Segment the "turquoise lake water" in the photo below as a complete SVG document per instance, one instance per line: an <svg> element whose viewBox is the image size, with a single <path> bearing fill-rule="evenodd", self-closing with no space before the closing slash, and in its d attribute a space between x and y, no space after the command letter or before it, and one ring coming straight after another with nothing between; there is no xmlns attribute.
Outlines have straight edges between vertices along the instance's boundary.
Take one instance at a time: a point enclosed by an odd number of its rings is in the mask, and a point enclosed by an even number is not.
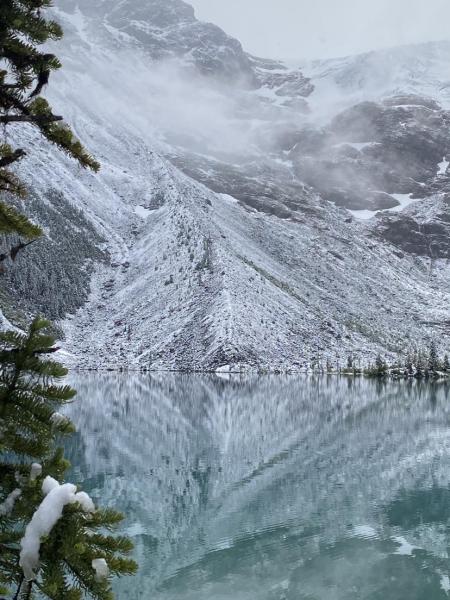
<svg viewBox="0 0 450 600"><path fill-rule="evenodd" d="M117 507L127 515L124 531L134 539L140 575L115 583L118 599L193 600L438 600L450 598L450 388L447 384L388 383L340 378L271 377L225 378L210 376L160 374L156 376L145 375L73 376L71 383L79 389L78 400L68 409L80 432L67 446L74 477L100 503Z"/></svg>

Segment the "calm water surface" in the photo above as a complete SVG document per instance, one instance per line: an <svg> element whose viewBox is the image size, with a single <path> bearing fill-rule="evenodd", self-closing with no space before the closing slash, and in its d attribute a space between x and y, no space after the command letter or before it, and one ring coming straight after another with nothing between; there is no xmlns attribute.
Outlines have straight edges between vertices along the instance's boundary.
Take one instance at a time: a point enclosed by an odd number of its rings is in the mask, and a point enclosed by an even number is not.
<svg viewBox="0 0 450 600"><path fill-rule="evenodd" d="M97 501L117 507L127 513L125 532L134 538L137 559L142 567L137 578L125 578L116 585L118 599L187 600L425 600L450 599L450 388L446 385L388 383L330 378L261 377L242 380L199 376L116 376L73 377L72 382L79 390L78 400L69 410L80 431L67 447L77 478Z"/></svg>

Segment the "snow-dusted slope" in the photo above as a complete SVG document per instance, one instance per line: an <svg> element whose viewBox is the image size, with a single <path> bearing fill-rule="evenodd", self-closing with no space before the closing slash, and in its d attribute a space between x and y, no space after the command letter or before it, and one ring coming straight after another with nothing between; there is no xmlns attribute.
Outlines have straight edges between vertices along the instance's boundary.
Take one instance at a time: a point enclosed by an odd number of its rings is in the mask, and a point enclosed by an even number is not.
<svg viewBox="0 0 450 600"><path fill-rule="evenodd" d="M62 192L56 220L32 211L45 226L53 246L43 243L11 269L12 286L25 287L28 278L38 282L23 308L36 311L42 289L51 290L58 303L50 316L67 315L61 323L70 364L94 368L213 369L235 365L272 369L298 368L325 357L342 362L350 352L366 360L378 352L395 353L438 334L443 345L447 344L450 293L446 263L428 259L445 257L445 243L437 255L410 248L392 238L390 214L364 222L335 204L343 183L331 179L331 192L321 184L330 179L330 162L357 178L375 164L381 188L371 188L371 204L360 184L357 200L378 214L381 202L396 207L395 193L408 193L415 172L425 173L427 190L442 202L445 178L436 179L427 157L416 156L407 183L397 168L397 178L387 177L392 161L374 153L379 146L405 157L402 123L407 117L413 142L440 122L433 148L438 165L445 150L446 111L434 106L431 116L409 105L405 110L376 105L384 127L376 139L354 139L342 125L349 117L343 114L323 128L315 127L315 103L309 99L311 115L305 114L305 100L313 88L301 72L246 55L236 41L196 21L190 9L182 1L137 3L108 1L101 3L58 3L57 14L68 34L60 52L65 66L47 92L57 111L65 114L77 134L103 164L99 176L83 172L53 149L44 146L32 132L21 133L23 144L34 149L24 166L26 179L37 200L54 209L54 189ZM224 64L206 73L193 48L196 43ZM69 281L62 291L54 268L65 255ZM235 52L235 60L214 51L224 45ZM224 89L223 74L232 63L234 73ZM314 179L310 165L319 165L323 171ZM385 132L394 124L399 137L394 139ZM359 118L367 120L365 109L356 109ZM81 210L75 219L72 205Z"/></svg>
<svg viewBox="0 0 450 600"><path fill-rule="evenodd" d="M402 94L417 94L433 97L450 108L450 41L440 41L374 51L358 55L328 60L310 61L301 65L306 75L310 76L315 87L314 99L321 108L330 107L331 102L336 106L346 107L362 100L377 100L386 96Z"/></svg>

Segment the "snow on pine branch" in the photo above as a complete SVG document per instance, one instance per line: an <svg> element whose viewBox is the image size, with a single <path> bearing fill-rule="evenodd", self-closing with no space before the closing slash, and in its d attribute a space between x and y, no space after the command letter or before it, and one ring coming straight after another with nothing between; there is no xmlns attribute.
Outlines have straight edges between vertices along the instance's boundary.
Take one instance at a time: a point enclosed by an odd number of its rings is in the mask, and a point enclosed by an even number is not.
<svg viewBox="0 0 450 600"><path fill-rule="evenodd" d="M99 581L108 578L109 574L109 569L105 559L101 558L97 558L99 559L94 559L92 562L92 566L96 573L96 579Z"/></svg>
<svg viewBox="0 0 450 600"><path fill-rule="evenodd" d="M67 417L57 412L56 412L51 416L50 420L53 426L58 427L67 424L69 420Z"/></svg>
<svg viewBox="0 0 450 600"><path fill-rule="evenodd" d="M0 516L9 516L12 512L14 508L16 500L22 495L22 490L18 488L11 492L4 502L0 504ZM35 481L42 473L42 466L37 463L32 463L30 471L30 481ZM16 472L16 480L20 483L25 483L25 478L21 479L20 475Z"/></svg>
<svg viewBox="0 0 450 600"><path fill-rule="evenodd" d="M41 539L49 535L56 524L61 517L65 506L70 504L79 503L83 511L88 514L95 511L94 503L85 492L77 492L76 486L69 483L60 485L57 481L48 476L43 482L42 490L45 497L33 516L25 531L25 535L21 541L20 564L26 580L31 581L35 579L39 568L40 560L40 549Z"/></svg>
<svg viewBox="0 0 450 600"><path fill-rule="evenodd" d="M17 489L12 492L0 506L0 516L9 516L13 511L16 500L21 496L22 492L20 489Z"/></svg>
<svg viewBox="0 0 450 600"><path fill-rule="evenodd" d="M38 463L34 463L31 465L30 474L30 481L34 482L37 478L41 476L42 472L42 466Z"/></svg>

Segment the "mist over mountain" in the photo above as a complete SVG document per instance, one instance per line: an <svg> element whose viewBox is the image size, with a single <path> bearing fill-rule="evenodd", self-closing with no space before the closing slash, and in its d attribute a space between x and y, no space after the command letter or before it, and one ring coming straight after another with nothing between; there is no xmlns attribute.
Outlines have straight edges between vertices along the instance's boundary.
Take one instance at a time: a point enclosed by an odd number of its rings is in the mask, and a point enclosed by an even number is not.
<svg viewBox="0 0 450 600"><path fill-rule="evenodd" d="M48 238L33 247L7 273L8 286L0 298L3 316L19 324L21 317L9 310L10 297L21 297L23 313L44 312L59 320L70 353L66 361L77 366L182 369L252 368L297 370L318 359L344 362L349 353L368 361L379 352L391 356L436 337L444 347L449 337L450 180L448 170L450 115L450 42L423 44L328 61L305 62L297 67L246 53L241 44L214 25L197 21L192 7L180 0L105 0L98 2L59 0L54 10L66 33L58 47L64 66L45 92L58 111L65 115L79 137L103 165L99 176L82 172L58 152L43 146L35 132L11 132L34 152L21 167L30 190L29 214L44 227ZM44 175L39 181L32 175L38 163Z"/></svg>

